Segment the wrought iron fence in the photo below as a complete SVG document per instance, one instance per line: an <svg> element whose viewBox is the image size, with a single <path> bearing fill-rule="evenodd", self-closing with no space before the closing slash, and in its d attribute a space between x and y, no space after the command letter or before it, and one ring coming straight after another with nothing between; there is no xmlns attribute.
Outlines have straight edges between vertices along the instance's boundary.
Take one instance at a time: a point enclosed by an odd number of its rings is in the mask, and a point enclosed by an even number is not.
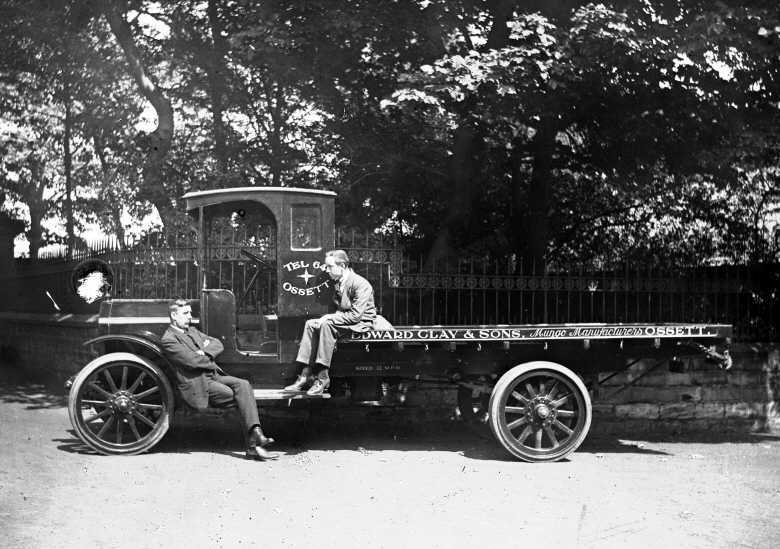
<svg viewBox="0 0 780 549"><path fill-rule="evenodd" d="M631 268L594 270L575 268L538 274L524 271L521 267L484 260L463 259L426 265L424 261L402 258L397 262L388 264L388 277L370 261L356 265L380 290L377 297L385 316L400 324L497 324L679 322L733 323L739 339L777 340L780 303L778 294L780 269L776 266L694 268L674 271L637 270Z"/></svg>
<svg viewBox="0 0 780 549"><path fill-rule="evenodd" d="M703 267L668 270L643 269L628 265L598 268L560 267L542 273L510 259L502 261L468 258L451 258L432 261L406 255L394 239L350 230L338 230L336 245L347 250L356 271L371 280L380 312L396 325L517 324L604 322L698 322L734 324L738 340L779 340L778 327L780 316L780 265ZM107 260L114 272L114 296L126 298L194 298L198 297L196 246L193 235L152 236L130 247L107 243L90 254ZM260 268L236 252L235 243L225 241L209 250L209 286L230 288L236 293L239 313L275 312L276 273L270 264ZM66 293L73 262L54 260L32 262L28 260L17 263L17 284L51 288L57 296Z"/></svg>
<svg viewBox="0 0 780 549"><path fill-rule="evenodd" d="M518 324L565 323L698 322L734 324L736 338L743 340L777 340L780 317L780 265L697 267L670 269L655 269L625 264L614 266L558 266L540 271L536 265L527 265L513 258L501 260L482 258L453 257L428 261L423 256L409 257L394 242L378 235L367 236L342 230L336 243L348 250L354 268L373 283L377 303L383 315L397 325Z"/></svg>

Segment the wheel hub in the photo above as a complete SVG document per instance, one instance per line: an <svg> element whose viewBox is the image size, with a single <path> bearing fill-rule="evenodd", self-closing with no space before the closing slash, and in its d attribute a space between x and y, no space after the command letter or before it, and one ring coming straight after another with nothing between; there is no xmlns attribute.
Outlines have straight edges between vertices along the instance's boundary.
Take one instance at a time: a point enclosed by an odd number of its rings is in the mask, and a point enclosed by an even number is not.
<svg viewBox="0 0 780 549"><path fill-rule="evenodd" d="M555 418L556 414L556 410L549 399L545 396L538 395L531 399L526 407L526 416L528 421L536 423L540 422L544 424L550 424Z"/></svg>
<svg viewBox="0 0 780 549"><path fill-rule="evenodd" d="M132 398L126 394L120 392L120 393L115 396L112 403L115 409L119 412L125 414L131 413L134 407L134 402Z"/></svg>
<svg viewBox="0 0 780 549"><path fill-rule="evenodd" d="M549 407L545 404L541 404L536 407L535 412L538 417L543 420L547 419L551 415L551 411Z"/></svg>

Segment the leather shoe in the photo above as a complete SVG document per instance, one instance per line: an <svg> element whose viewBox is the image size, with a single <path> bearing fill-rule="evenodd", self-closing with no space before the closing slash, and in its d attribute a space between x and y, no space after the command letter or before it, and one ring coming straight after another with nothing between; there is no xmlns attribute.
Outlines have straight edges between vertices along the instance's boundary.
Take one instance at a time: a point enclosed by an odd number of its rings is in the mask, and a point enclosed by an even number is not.
<svg viewBox="0 0 780 549"><path fill-rule="evenodd" d="M330 384L330 379L328 378L324 379L316 378L312 386L306 393L309 396L317 396L321 395L326 392Z"/></svg>
<svg viewBox="0 0 780 549"><path fill-rule="evenodd" d="M246 459L255 460L257 461L274 460L278 458L280 454L270 452L261 446L253 446L247 448L246 453Z"/></svg>
<svg viewBox="0 0 780 549"><path fill-rule="evenodd" d="M262 432L262 430L256 426L251 429L247 442L247 447L251 448L259 446L260 447L264 447L274 443L274 439L270 437L266 437Z"/></svg>
<svg viewBox="0 0 780 549"><path fill-rule="evenodd" d="M264 460L277 459L279 454L268 452L264 447L273 443L274 439L264 435L261 428L256 425L250 431L247 438L246 458L254 460Z"/></svg>
<svg viewBox="0 0 780 549"><path fill-rule="evenodd" d="M299 375L294 383L285 387L284 387L283 391L290 392L303 392L307 386L311 383L311 378L303 375Z"/></svg>

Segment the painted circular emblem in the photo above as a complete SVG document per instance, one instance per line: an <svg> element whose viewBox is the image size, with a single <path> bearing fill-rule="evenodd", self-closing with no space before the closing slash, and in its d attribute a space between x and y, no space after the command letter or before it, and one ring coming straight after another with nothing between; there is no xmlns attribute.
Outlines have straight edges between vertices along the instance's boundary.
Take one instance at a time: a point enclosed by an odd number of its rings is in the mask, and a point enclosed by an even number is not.
<svg viewBox="0 0 780 549"><path fill-rule="evenodd" d="M308 262L303 260L287 262L282 266L283 274L282 290L287 293L298 296L318 296L327 288L329 279L324 270L325 264L319 261Z"/></svg>

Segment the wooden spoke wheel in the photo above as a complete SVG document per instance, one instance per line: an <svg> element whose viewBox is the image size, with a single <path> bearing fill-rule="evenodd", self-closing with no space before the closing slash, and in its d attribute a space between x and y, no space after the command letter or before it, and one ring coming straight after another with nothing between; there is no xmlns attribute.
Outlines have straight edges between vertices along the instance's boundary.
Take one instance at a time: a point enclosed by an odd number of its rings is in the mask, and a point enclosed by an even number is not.
<svg viewBox="0 0 780 549"><path fill-rule="evenodd" d="M168 430L174 405L174 395L168 379L160 368L148 360L133 354L121 352L104 355L92 361L79 372L70 389L68 407L71 424L83 442L99 452L108 455L133 455L147 451L159 442Z"/></svg>
<svg viewBox="0 0 780 549"><path fill-rule="evenodd" d="M586 437L591 423L592 407L588 391L580 378L569 369L553 362L537 361L516 366L504 374L497 383L490 398L490 425L495 437L512 455L529 462L557 461L574 451Z"/></svg>

